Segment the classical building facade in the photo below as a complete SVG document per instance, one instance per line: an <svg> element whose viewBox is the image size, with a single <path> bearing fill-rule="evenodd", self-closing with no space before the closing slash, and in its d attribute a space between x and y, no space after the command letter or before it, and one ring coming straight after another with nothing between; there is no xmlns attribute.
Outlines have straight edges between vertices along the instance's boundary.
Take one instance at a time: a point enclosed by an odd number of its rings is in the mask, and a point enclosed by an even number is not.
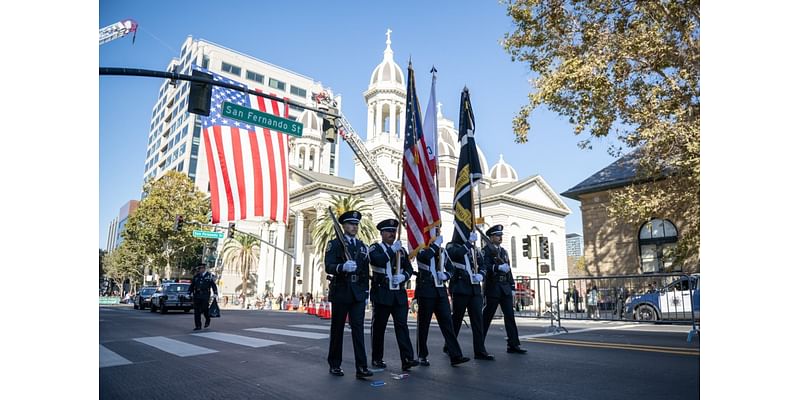
<svg viewBox="0 0 800 400"><path fill-rule="evenodd" d="M699 272L699 257L694 257L681 264L674 263L665 250L675 247L681 233L684 217L674 212L664 215L653 216L651 219L634 224L629 224L616 220L609 215L608 208L611 196L614 192L631 185L637 184L636 167L636 153L634 152L622 157L562 194L564 196L579 201L581 205L584 240L585 270L577 273L581 275L589 274L593 276L669 272L682 271L688 273ZM668 178L649 184L661 185L668 184Z"/></svg>

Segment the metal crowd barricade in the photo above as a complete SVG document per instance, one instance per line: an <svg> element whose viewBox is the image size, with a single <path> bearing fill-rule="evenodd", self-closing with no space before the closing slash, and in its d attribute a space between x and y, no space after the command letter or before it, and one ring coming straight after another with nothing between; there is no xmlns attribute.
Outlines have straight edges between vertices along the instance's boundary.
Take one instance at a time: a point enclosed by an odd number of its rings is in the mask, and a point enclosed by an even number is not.
<svg viewBox="0 0 800 400"><path fill-rule="evenodd" d="M553 330L563 330L560 320L587 320L620 321L639 323L654 323L667 322L677 324L692 324L692 329L687 340L691 341L693 336L699 333L699 275L689 275L681 273L663 273L659 274L621 275L596 277L588 276L559 279L553 287L548 278L516 278L515 315L522 317L548 318L559 323Z"/></svg>

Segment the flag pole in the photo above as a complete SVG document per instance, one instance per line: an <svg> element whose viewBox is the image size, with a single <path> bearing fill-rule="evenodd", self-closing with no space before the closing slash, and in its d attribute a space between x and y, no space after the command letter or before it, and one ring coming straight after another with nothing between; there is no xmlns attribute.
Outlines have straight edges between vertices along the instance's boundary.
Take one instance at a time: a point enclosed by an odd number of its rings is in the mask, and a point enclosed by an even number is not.
<svg viewBox="0 0 800 400"><path fill-rule="evenodd" d="M434 178L436 190L437 204L440 217L440 221L436 229L437 236L441 235L441 228L442 224L441 219L441 205L439 201L440 187L438 178L439 172L439 168L438 149L436 152L436 161L434 167ZM443 262L442 252L444 243L439 247L435 256L434 263L435 263L434 268L436 272L443 272ZM430 71L432 74L432 88L435 88L436 75L437 71L434 65ZM434 143L431 145L438 147L438 131L433 133ZM433 274L435 282L437 282L441 287L442 283L437 274ZM437 118L438 116L433 117Z"/></svg>

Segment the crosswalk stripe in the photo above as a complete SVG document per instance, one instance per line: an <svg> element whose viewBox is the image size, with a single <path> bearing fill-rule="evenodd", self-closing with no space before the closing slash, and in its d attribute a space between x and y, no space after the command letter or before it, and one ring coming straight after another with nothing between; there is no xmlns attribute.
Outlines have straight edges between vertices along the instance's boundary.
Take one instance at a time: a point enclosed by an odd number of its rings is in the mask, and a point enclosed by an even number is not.
<svg viewBox="0 0 800 400"><path fill-rule="evenodd" d="M220 341L256 348L269 346L273 345L284 344L284 342L275 341L256 338L238 335L216 332L208 332L204 333L197 333L192 335Z"/></svg>
<svg viewBox="0 0 800 400"><path fill-rule="evenodd" d="M104 346L100 344L99 359L99 367L101 368L122 365L132 364L132 362L128 360L116 353L110 350Z"/></svg>
<svg viewBox="0 0 800 400"><path fill-rule="evenodd" d="M133 340L156 348L163 351L180 357L184 357L205 354L216 353L218 351L210 349L204 347L198 346L161 336L151 337L135 338Z"/></svg>
<svg viewBox="0 0 800 400"><path fill-rule="evenodd" d="M331 326L327 325L304 325L300 324L302 325L288 325L291 327L307 329L312 329L329 331Z"/></svg>
<svg viewBox="0 0 800 400"><path fill-rule="evenodd" d="M328 334L323 334L319 333L289 330L268 328L250 328L245 330L249 331L272 334L288 336L304 338L311 339L322 339L330 337Z"/></svg>

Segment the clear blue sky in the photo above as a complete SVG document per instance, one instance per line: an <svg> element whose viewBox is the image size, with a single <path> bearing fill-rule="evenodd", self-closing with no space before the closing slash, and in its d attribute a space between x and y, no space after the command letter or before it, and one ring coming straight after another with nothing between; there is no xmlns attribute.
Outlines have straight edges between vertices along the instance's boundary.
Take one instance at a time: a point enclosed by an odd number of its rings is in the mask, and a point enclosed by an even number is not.
<svg viewBox="0 0 800 400"><path fill-rule="evenodd" d="M476 139L492 167L502 154L522 178L539 173L559 194L614 161L606 152L607 142L596 141L593 150L580 150L576 143L586 136L577 137L565 119L547 110L539 110L532 115L532 131L527 144L515 144L511 124L513 116L526 101L531 75L524 64L512 62L499 43L505 33L514 30L503 6L493 1L477 2L441 1L408 1L389 4L366 1L251 2L239 1L214 2L203 0L190 3L146 0L134 2L99 1L99 27L130 17L140 24L134 45L128 36L99 47L99 65L106 67L130 67L164 70L171 59L179 56L180 46L188 35L210 41L286 68L320 81L342 95L344 113L362 135L366 125L366 107L362 96L374 67L382 61L386 29L391 28L395 60L403 69L411 56L417 73L417 88L423 110L426 106L430 87L430 65L435 64L438 70L437 97L443 104L443 115L457 123L460 91L466 85L470 90L476 118ZM105 248L108 225L125 202L140 196L150 117L162 81L158 79L127 77L99 77L99 178L99 248ZM567 232L582 232L579 202L561 197L574 212L566 218ZM340 167L341 176L353 178L352 152L344 145Z"/></svg>

